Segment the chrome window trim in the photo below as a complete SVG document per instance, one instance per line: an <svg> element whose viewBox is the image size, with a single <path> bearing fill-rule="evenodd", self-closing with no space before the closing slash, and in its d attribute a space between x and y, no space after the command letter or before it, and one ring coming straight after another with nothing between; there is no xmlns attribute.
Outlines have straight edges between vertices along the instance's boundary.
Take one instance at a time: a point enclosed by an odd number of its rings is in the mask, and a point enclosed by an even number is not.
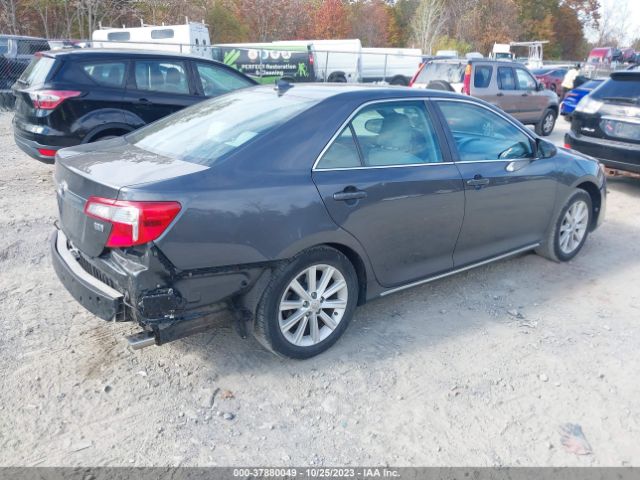
<svg viewBox="0 0 640 480"><path fill-rule="evenodd" d="M413 164L399 165L361 166L355 167L344 167L325 169L316 167L326 152L333 144L342 132L350 123L357 114L363 109L373 104L407 102L427 102L431 98L419 96L420 97L370 100L362 104L352 112L345 122L341 125L324 147L316 159L312 167L312 172L338 171L389 168L413 167L418 166L441 165L450 165L455 162L438 162ZM426 110L427 117L430 122L435 122ZM438 146L442 149L442 145L438 142Z"/></svg>

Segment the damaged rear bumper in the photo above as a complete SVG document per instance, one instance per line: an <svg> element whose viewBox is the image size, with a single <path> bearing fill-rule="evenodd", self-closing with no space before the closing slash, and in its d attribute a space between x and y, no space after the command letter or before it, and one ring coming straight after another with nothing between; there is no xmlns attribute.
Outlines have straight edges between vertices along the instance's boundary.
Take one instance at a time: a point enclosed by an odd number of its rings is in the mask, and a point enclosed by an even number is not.
<svg viewBox="0 0 640 480"><path fill-rule="evenodd" d="M264 265L233 266L222 268L187 271L177 271L155 246L149 244L135 251L110 250L98 257L88 257L76 249L61 230L55 230L51 239L52 263L59 279L72 296L91 313L105 320L132 321L143 327L144 331L128 340L133 348L142 348L154 343L159 345L203 331L210 326L210 317L225 310L235 310L235 300L250 291L268 266Z"/></svg>
<svg viewBox="0 0 640 480"><path fill-rule="evenodd" d="M59 279L69 293L84 307L96 316L105 320L111 320L123 315L124 311L124 298L123 294L90 274L81 266L73 250L68 243L67 238L62 231L56 230L51 238L51 250L53 267Z"/></svg>

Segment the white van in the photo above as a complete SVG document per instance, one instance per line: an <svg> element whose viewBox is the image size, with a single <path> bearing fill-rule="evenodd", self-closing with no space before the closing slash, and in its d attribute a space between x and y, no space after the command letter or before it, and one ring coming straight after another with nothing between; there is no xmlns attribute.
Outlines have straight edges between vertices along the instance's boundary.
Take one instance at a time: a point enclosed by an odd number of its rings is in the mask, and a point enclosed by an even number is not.
<svg viewBox="0 0 640 480"><path fill-rule="evenodd" d="M279 41L273 42L273 45L289 45L306 46L313 55L314 62L315 77L317 81L322 82L354 83L361 81L361 55L362 47L359 39L346 39L344 40L305 40Z"/></svg>
<svg viewBox="0 0 640 480"><path fill-rule="evenodd" d="M207 58L211 58L210 40L208 28L204 23L190 22L182 25L154 26L147 26L128 28L105 28L94 31L92 35L93 46L99 48L122 48L178 52L201 56Z"/></svg>
<svg viewBox="0 0 640 480"><path fill-rule="evenodd" d="M407 86L422 62L422 50L418 49L402 48L362 48L361 63L361 77L363 82L384 82L394 85L400 85Z"/></svg>

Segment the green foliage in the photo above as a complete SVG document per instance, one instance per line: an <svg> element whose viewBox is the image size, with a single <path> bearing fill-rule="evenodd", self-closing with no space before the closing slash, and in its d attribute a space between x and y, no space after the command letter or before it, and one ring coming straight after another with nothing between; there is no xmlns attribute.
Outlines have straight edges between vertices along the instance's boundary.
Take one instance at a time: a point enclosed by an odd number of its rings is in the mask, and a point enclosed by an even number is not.
<svg viewBox="0 0 640 480"><path fill-rule="evenodd" d="M434 52L441 50L454 50L458 52L458 54L462 56L467 53L474 51L473 45L463 40L444 35L437 38L434 47Z"/></svg>

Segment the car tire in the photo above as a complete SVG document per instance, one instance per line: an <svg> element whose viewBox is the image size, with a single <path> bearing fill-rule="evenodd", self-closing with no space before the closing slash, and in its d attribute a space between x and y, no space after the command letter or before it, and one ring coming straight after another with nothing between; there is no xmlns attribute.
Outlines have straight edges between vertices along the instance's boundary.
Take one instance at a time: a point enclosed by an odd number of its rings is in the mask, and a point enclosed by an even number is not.
<svg viewBox="0 0 640 480"><path fill-rule="evenodd" d="M333 73L329 75L328 80L329 83L347 83L347 81L346 77L342 74Z"/></svg>
<svg viewBox="0 0 640 480"><path fill-rule="evenodd" d="M446 91L455 92L455 90L451 84L449 82L441 80L432 80L434 81L430 81L426 88L429 89Z"/></svg>
<svg viewBox="0 0 640 480"><path fill-rule="evenodd" d="M552 225L543 244L536 249L537 254L556 262L563 262L568 261L575 257L582 248L588 236L592 218L592 201L588 193L583 190L578 189L570 196Z"/></svg>
<svg viewBox="0 0 640 480"><path fill-rule="evenodd" d="M312 248L301 253L288 262L276 268L257 306L253 333L257 340L270 351L287 357L301 359L310 358L323 352L333 345L346 329L354 313L358 300L358 281L356 271L347 257L337 250L330 247L321 246ZM309 284L315 280L315 286Z"/></svg>
<svg viewBox="0 0 640 480"><path fill-rule="evenodd" d="M552 133L555 126L556 116L557 118L555 111L549 108L550 109L546 109L541 119L535 126L535 131L538 135L543 136L548 136Z"/></svg>
<svg viewBox="0 0 640 480"><path fill-rule="evenodd" d="M408 86L408 82L406 78L400 75L399 75L395 77L390 81L390 85L399 86Z"/></svg>

